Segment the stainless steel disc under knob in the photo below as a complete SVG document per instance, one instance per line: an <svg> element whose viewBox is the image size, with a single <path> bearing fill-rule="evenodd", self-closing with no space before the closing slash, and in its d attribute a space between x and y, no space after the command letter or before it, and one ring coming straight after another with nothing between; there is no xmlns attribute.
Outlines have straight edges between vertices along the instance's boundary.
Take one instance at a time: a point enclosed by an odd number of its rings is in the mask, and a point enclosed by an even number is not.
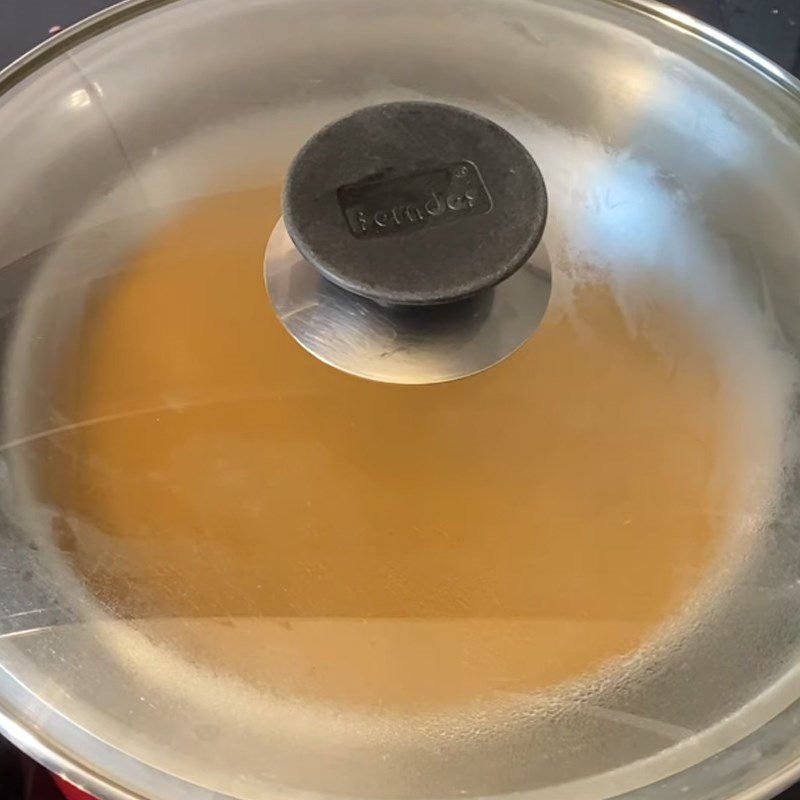
<svg viewBox="0 0 800 800"><path fill-rule="evenodd" d="M408 384L435 383L473 375L503 360L525 342L544 317L551 291L549 263L540 242L546 220L547 198L542 176L527 150L499 125L469 112L435 103L402 102L364 108L322 129L301 149L289 171L283 199L284 216L271 236L265 256L265 278L270 298L283 325L306 350L325 362L348 373L379 381Z"/></svg>

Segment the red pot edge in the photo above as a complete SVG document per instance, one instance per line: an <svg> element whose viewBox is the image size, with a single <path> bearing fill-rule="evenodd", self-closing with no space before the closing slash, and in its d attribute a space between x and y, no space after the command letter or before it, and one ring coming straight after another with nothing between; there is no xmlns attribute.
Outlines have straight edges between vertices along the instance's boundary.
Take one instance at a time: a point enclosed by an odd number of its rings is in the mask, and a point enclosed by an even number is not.
<svg viewBox="0 0 800 800"><path fill-rule="evenodd" d="M67 800L96 800L94 798L82 790L74 786L63 779L53 774L53 779L56 785Z"/></svg>

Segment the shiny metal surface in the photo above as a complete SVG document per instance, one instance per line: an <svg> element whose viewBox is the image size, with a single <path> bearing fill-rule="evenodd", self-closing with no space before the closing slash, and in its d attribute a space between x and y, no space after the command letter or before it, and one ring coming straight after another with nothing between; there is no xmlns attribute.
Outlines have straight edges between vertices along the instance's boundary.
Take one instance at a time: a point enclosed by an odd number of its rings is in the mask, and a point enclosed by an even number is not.
<svg viewBox="0 0 800 800"><path fill-rule="evenodd" d="M494 288L458 304L416 309L392 309L356 296L327 281L296 250L281 219L271 236L265 255L265 281L276 313L287 330L303 348L322 361L349 374L376 381L412 385L444 382L470 376L489 368L511 355L532 335L544 316L551 294L551 279L544 248L512 276Z"/></svg>
<svg viewBox="0 0 800 800"><path fill-rule="evenodd" d="M796 460L788 446L781 503L735 595L709 615L701 637L649 665L636 681L592 698L576 697L543 725L532 720L486 748L451 752L442 741L390 759L383 744L358 750L331 736L302 750L274 733L274 720L243 723L240 707L188 710L182 687L151 673L113 647L97 611L53 585L42 554L29 546L42 532L19 512L20 440L43 434L48 372L56 359L71 287L101 286L90 257L109 242L97 226L204 194L248 188L275 178L301 142L324 122L367 102L424 96L467 104L510 122L540 160L556 206L546 243L557 280L580 265L621 274L661 275L679 281L694 301L710 307L743 295L748 310L765 309L764 325L791 361L800 350L800 196L800 85L786 73L734 41L656 3L607 1L374 4L176 2L162 5L134 0L50 44L0 76L0 167L5 180L0 202L0 288L5 299L5 375L24 364L28 385L5 386L3 456L3 586L0 590L0 729L28 752L102 798L259 798L263 797L516 795L547 800L595 800L626 792L639 800L766 798L800 774L797 505ZM47 303L28 304L29 279L50 263L53 243L66 238L77 244ZM263 111L283 108L286 124ZM268 164L263 142L274 144Z"/></svg>

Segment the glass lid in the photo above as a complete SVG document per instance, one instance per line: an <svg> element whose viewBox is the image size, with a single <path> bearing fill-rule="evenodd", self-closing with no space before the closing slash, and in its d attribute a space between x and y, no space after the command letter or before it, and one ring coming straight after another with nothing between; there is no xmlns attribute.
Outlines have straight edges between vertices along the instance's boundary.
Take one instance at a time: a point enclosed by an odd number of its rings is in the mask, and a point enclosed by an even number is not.
<svg viewBox="0 0 800 800"><path fill-rule="evenodd" d="M800 85L740 45L662 6L629 0L336 0L127 2L52 41L0 75L0 296L3 300L0 468L0 730L44 763L105 800L260 800L265 797L455 798L520 795L535 800L767 797L794 776L800 757L800 547L797 491L800 325Z"/></svg>

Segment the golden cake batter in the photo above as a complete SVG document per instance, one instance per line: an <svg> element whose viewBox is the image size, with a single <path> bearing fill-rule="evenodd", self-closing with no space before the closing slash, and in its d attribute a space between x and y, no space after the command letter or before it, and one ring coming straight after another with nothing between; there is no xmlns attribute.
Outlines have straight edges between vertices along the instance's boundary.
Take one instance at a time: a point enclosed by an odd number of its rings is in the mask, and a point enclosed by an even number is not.
<svg viewBox="0 0 800 800"><path fill-rule="evenodd" d="M632 326L608 288L593 282L574 290L519 353L484 374L450 384L420 387L382 385L347 376L318 362L291 340L272 312L262 279L265 242L279 213L278 188L202 199L185 207L93 296L60 378L59 411L75 428L46 440L46 469L40 490L55 509L54 539L104 607L123 617L183 619L220 618L218 626L165 623L174 648L211 667L284 694L347 706L424 711L506 693L537 691L589 672L639 646L680 608L708 570L725 530L738 470L716 422L728 404L709 347L669 297L647 299L647 326Z"/></svg>

